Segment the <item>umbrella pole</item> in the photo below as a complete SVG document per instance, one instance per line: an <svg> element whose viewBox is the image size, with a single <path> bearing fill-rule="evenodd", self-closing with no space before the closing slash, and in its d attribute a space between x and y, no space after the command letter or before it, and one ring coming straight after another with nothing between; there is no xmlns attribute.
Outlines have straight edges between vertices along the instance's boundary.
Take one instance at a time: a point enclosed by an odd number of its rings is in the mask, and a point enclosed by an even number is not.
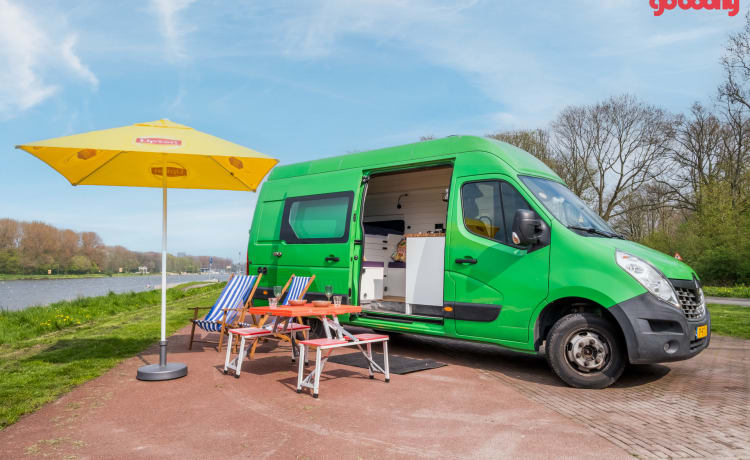
<svg viewBox="0 0 750 460"><path fill-rule="evenodd" d="M154 364L143 366L138 369L137 376L138 380L158 381L175 379L187 375L187 366L182 363L173 363L167 364L166 316L167 262L167 188L166 177L167 169L165 164L162 169L163 183L163 199L162 240L161 301L161 335L159 355L159 364Z"/></svg>
<svg viewBox="0 0 750 460"><path fill-rule="evenodd" d="M162 260L161 283L161 330L160 353L160 366L166 366L166 353L167 349L166 330L166 302L167 278L166 274L167 270L167 197L166 174L163 174L163 200L162 239Z"/></svg>

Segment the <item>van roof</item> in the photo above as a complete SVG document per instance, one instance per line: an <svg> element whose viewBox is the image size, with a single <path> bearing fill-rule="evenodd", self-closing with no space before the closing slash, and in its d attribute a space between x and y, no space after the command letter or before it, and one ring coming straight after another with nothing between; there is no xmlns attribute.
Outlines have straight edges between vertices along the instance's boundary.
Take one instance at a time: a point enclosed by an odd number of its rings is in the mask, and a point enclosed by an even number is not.
<svg viewBox="0 0 750 460"><path fill-rule="evenodd" d="M346 169L371 169L398 164L427 162L443 156L475 151L484 151L499 158L518 173L545 177L562 182L558 175L540 160L523 150L510 144L492 139L475 136L450 136L445 138L332 157L275 167L268 176L268 181Z"/></svg>

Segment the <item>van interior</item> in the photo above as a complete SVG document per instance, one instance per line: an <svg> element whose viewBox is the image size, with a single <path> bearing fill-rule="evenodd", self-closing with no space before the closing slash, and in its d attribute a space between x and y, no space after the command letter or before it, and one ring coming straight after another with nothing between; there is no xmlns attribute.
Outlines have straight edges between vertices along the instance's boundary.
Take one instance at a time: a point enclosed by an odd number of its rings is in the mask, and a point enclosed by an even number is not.
<svg viewBox="0 0 750 460"><path fill-rule="evenodd" d="M438 166L372 175L368 184L363 214L364 240L364 251L360 289L360 304L366 312L375 312L421 316L442 316L446 216L449 190L453 168L449 165Z"/></svg>

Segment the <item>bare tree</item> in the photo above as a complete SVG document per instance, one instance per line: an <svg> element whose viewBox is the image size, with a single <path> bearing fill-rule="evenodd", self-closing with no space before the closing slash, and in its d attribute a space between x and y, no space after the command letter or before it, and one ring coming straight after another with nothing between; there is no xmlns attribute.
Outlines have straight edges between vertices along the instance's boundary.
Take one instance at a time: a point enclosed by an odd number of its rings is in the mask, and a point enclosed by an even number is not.
<svg viewBox="0 0 750 460"><path fill-rule="evenodd" d="M18 222L12 219L4 218L0 220L0 250L9 250L17 248L20 237L20 227Z"/></svg>
<svg viewBox="0 0 750 460"><path fill-rule="evenodd" d="M745 16L746 21L742 30L730 36L721 62L725 72L725 82L719 86L719 97L725 100L732 104L737 103L742 105L747 108L750 108L750 88L748 84L750 83L750 11Z"/></svg>
<svg viewBox="0 0 750 460"><path fill-rule="evenodd" d="M721 122L716 116L696 101L691 108L689 118L681 115L676 118L674 142L669 151L668 157L671 162L669 172L656 179L674 199L676 206L696 211L701 201L700 193L703 188L718 179L720 172L719 165L723 140L725 136Z"/></svg>
<svg viewBox="0 0 750 460"><path fill-rule="evenodd" d="M518 129L520 130L505 131L487 135L488 138L506 142L519 148L531 154L543 162L553 170L557 169L550 147L550 136L548 130L544 129Z"/></svg>
<svg viewBox="0 0 750 460"><path fill-rule="evenodd" d="M565 108L552 125L555 147L555 159L569 187L588 201L601 217L607 220L614 219L630 211L633 206L646 206L628 198L650 182L654 177L662 174L666 167L666 158L673 135L674 118L660 108L643 103L628 94L611 98L592 105Z"/></svg>
<svg viewBox="0 0 750 460"><path fill-rule="evenodd" d="M732 207L746 208L748 197L747 191L750 179L750 111L746 106L725 101L722 111L723 121L720 153L719 158L719 167L721 174L721 178L727 181L732 195Z"/></svg>

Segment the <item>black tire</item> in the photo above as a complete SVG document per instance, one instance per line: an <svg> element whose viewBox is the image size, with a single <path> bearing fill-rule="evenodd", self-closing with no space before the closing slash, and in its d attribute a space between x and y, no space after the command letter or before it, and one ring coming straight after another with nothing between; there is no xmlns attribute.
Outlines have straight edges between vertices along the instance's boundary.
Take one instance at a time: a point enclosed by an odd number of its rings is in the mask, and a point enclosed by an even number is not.
<svg viewBox="0 0 750 460"><path fill-rule="evenodd" d="M622 374L626 365L625 350L618 332L609 321L591 313L573 313L560 318L552 327L546 341L546 358L551 368L562 381L575 388L602 389L612 385ZM574 346L586 351L581 359L581 353L575 354ZM587 358L586 366L599 366L596 368L587 368L579 362ZM596 351L603 348L603 353ZM601 362L595 361L601 357Z"/></svg>

